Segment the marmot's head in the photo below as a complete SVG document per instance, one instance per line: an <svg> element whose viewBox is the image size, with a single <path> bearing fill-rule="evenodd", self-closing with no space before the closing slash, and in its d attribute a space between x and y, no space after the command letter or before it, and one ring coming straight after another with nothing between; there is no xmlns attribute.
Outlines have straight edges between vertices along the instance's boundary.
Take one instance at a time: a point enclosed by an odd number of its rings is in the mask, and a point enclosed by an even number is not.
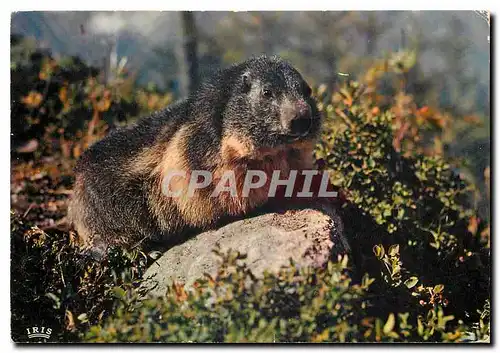
<svg viewBox="0 0 500 353"><path fill-rule="evenodd" d="M311 88L295 68L285 61L277 57L270 57L260 56L234 66L226 71L230 77L229 92L227 92L227 101L223 110L222 129L224 135L235 136L244 139L256 149L266 149L308 140L313 140L318 137L321 126L321 117L317 109L316 103L311 94Z"/></svg>

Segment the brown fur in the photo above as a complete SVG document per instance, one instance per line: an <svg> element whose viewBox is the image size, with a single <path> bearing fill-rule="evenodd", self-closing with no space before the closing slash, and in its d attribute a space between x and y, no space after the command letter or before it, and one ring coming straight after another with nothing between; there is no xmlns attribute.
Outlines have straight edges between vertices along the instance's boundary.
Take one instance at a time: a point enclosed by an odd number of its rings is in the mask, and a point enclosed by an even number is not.
<svg viewBox="0 0 500 353"><path fill-rule="evenodd" d="M130 170L134 173L143 173L149 170L151 178L155 180L156 186L154 191L149 197L150 208L160 222L167 229L172 220L168 216L173 203L181 213L182 221L192 226L201 228L211 225L212 222L226 215L242 215L268 202L268 193L271 177L275 170L280 170L280 179L287 178L291 169L295 169L299 171L313 167L312 152L314 145L312 141L299 143L274 149L255 149L250 140L232 135L223 138L220 149L220 156L213 171L213 179L208 188L195 190L193 197L188 197L187 193L191 172L185 157L185 142L189 135L189 127L184 127L176 133L168 144L160 144L153 149L146 150L132 161ZM246 173L248 169L264 171L268 177L266 184L258 189L251 189L248 197L241 197ZM221 192L217 198L209 197L225 171L234 171L235 175L238 197L232 197L229 192ZM162 191L162 182L165 175L174 170L187 172L185 177L173 177L170 183L170 191L175 192L181 190L181 196L171 198L164 195Z"/></svg>
<svg viewBox="0 0 500 353"><path fill-rule="evenodd" d="M74 222L75 229L78 234L77 242L78 242L80 246L85 247L91 246L93 238L89 230L85 225L85 221L84 216L86 213L85 204L83 201L83 181L81 177L77 176L75 181L72 198L73 203L72 201L69 205L68 210L68 219L70 219Z"/></svg>

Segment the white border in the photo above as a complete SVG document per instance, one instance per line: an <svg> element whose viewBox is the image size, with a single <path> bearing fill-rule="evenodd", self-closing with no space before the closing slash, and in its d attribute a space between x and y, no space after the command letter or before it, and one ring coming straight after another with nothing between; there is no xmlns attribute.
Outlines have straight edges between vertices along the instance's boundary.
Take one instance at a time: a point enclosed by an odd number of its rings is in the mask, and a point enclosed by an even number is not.
<svg viewBox="0 0 500 353"><path fill-rule="evenodd" d="M0 130L4 137L0 141L0 150L2 170L0 184L1 188L0 199L1 208L0 217L3 231L0 238L2 255L0 259L2 263L1 279L2 287L0 301L0 340L2 348L11 351L15 348L10 339L10 264L9 223L10 175L9 171L10 160L8 135L10 131L9 97L10 93L9 49L10 15L11 11L45 10L206 10L325 10L459 10L488 9L492 11L493 15L498 14L499 1L493 0L459 1L444 0L394 1L324 1L312 0L297 2L279 0L274 2L258 0L250 1L200 1L184 0L180 2L174 2L161 0L153 1L144 0L132 3L128 3L122 0L87 0L83 2L56 1L24 0L4 1L0 4L2 8L0 25L2 26L1 36L3 52L0 56L3 81L1 85L2 92L0 99L2 106L2 116L0 120ZM498 290L494 289L495 297L491 306L496 309ZM306 347L294 345L294 349L300 351L309 350L310 346ZM500 123L494 125L494 135L499 136ZM492 184L497 185L497 169L493 168L494 176ZM493 48L498 47L498 39L492 34ZM204 346L203 348L210 351L218 351L219 347ZM497 152L493 159L497 167L500 156ZM493 207L494 213L493 219L498 220L498 209ZM494 196L499 197L498 187L493 187ZM265 347L244 347L251 350L260 349L269 349ZM495 103L498 99L498 89L491 101ZM168 346L167 349L182 349L194 347L177 347ZM146 346L128 348L134 351L139 351ZM367 346L359 346L348 349L367 349ZM411 346L418 351L425 348L425 345L417 347ZM391 349L402 350L407 348L390 346ZM495 271L500 261L494 259ZM72 349L66 346L57 348L64 350ZM345 347L336 346L331 349L339 350ZM38 349L35 345L25 349ZM493 244L496 248L497 241L493 239ZM286 347L281 346L272 349L282 349ZM493 331L497 332L495 324ZM499 78L496 72L495 79ZM237 348L233 346L228 349Z"/></svg>
<svg viewBox="0 0 500 353"><path fill-rule="evenodd" d="M320 11L329 10L421 10L485 10L494 8L494 1L484 0L479 0L472 2L465 1L447 0L434 1L430 0L423 0L410 2L390 0L380 1L351 1L345 2L326 0L292 1L276 0L278 1L255 0L250 2L246 1L233 1L225 0L203 1L185 0L181 2L170 2L158 0L154 1L150 0L137 2L125 2L118 0L101 1L93 0L78 3L59 0L55 1L23 0L5 6L10 9L20 11L62 10L109 11L117 10L138 11L149 11L166 10L170 11L189 10L205 11L213 10L255 11L260 10L316 10Z"/></svg>

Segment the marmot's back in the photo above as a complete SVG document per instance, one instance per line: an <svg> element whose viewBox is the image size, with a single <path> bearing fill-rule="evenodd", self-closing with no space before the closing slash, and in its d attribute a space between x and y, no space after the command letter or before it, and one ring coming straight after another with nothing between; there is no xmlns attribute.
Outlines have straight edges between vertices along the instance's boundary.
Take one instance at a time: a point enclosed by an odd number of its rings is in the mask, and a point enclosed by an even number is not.
<svg viewBox="0 0 500 353"><path fill-rule="evenodd" d="M266 203L268 199L269 182L244 197L241 193L246 173L249 169L262 171L269 176L276 170L281 171L284 179L291 170L312 169L312 149L319 133L321 120L309 87L294 68L279 58L258 57L218 72L187 99L141 120L131 127L115 131L85 152L77 166L75 187L69 210L69 217L84 244L99 251L110 245L132 246L145 240L161 240L181 234L186 230L214 226L224 217L242 215ZM238 189L237 197L226 191L212 197L216 184L227 171L234 172ZM197 170L209 171L214 183L189 195L190 174ZM169 186L179 192L181 196L173 197L165 195L164 182L171 172L184 172L185 178L171 178Z"/></svg>

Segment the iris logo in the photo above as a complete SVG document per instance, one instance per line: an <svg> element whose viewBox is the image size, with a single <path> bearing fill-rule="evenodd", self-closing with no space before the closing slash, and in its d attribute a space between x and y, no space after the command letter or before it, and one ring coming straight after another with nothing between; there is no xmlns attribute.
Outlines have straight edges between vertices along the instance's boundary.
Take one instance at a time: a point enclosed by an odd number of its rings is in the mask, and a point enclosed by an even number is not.
<svg viewBox="0 0 500 353"><path fill-rule="evenodd" d="M51 328L42 327L38 327L34 326L36 327L26 328L27 332L28 338L44 338L49 339L52 332Z"/></svg>

